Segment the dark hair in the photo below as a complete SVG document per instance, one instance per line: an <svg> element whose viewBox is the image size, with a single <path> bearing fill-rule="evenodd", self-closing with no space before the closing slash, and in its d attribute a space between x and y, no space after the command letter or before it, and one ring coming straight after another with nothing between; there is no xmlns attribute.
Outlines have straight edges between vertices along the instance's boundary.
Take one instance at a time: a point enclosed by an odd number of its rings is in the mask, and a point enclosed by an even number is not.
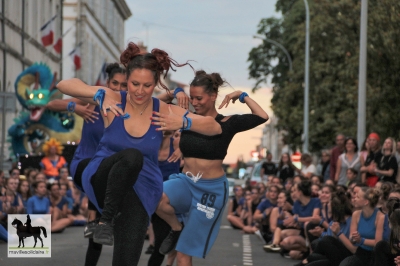
<svg viewBox="0 0 400 266"><path fill-rule="evenodd" d="M358 150L358 146L357 142L354 138L350 138L350 137L346 139L344 145L345 143L345 146L347 145L346 144L348 141L352 141L355 146L355 150L353 151L357 152ZM346 154L347 153L346 146L345 148L344 146L344 150Z"/></svg>
<svg viewBox="0 0 400 266"><path fill-rule="evenodd" d="M39 182L34 182L32 186L33 186L34 189L38 189L37 188L40 183L44 183L46 186L46 182L44 181L37 181Z"/></svg>
<svg viewBox="0 0 400 266"><path fill-rule="evenodd" d="M393 184L390 182L382 182L382 184L380 190L382 194L381 196L382 200L387 201L389 197L389 195L392 191L393 187Z"/></svg>
<svg viewBox="0 0 400 266"><path fill-rule="evenodd" d="M30 198L32 196L29 184L30 184L28 180L26 179L24 179L20 181L18 185L17 192L21 194L22 195L21 191L21 187L23 182L27 182L28 184L27 198Z"/></svg>
<svg viewBox="0 0 400 266"><path fill-rule="evenodd" d="M361 151L367 151L366 143L367 143L368 138L366 138L362 144L360 152Z"/></svg>
<svg viewBox="0 0 400 266"><path fill-rule="evenodd" d="M20 169L16 167L13 167L13 168L9 170L9 173L11 177L13 171L16 170L20 171Z"/></svg>
<svg viewBox="0 0 400 266"><path fill-rule="evenodd" d="M293 199L291 198L290 191L280 191L284 193L285 193L286 201L287 202L293 206Z"/></svg>
<svg viewBox="0 0 400 266"><path fill-rule="evenodd" d="M220 89L218 88L228 82L222 79L219 73L214 73L208 74L203 70L199 70L195 72L195 77L190 84L190 86L196 86L203 87L205 92L206 93L210 95L210 94L214 93L218 94L219 90Z"/></svg>
<svg viewBox="0 0 400 266"><path fill-rule="evenodd" d="M391 231L389 243L390 243L391 250L392 254L395 254L400 251L397 241L400 239L400 204L398 203L389 217L389 221L391 226Z"/></svg>
<svg viewBox="0 0 400 266"><path fill-rule="evenodd" d="M338 222L344 222L345 220L345 216L351 216L352 214L352 207L348 198L344 192L343 191L339 191L336 193L334 193L331 201L332 217L333 221Z"/></svg>
<svg viewBox="0 0 400 266"><path fill-rule="evenodd" d="M301 161L304 161L308 163L312 163L312 158L310 154L306 153L305 153L301 155Z"/></svg>
<svg viewBox="0 0 400 266"><path fill-rule="evenodd" d="M289 167L293 169L294 167L290 157L289 153L283 153L281 156L280 162L279 163L278 170L281 170L283 168L284 164L282 159L283 155L287 155L288 157L288 161L287 163Z"/></svg>
<svg viewBox="0 0 400 266"><path fill-rule="evenodd" d="M56 181L52 183L48 183L47 186L47 190L49 190L50 191L53 186L57 185L59 189L61 188L60 185L61 184L57 181Z"/></svg>
<svg viewBox="0 0 400 266"><path fill-rule="evenodd" d="M297 187L299 191L301 191L303 195L307 197L311 197L311 182L308 180L304 180L300 183L297 183Z"/></svg>
<svg viewBox="0 0 400 266"><path fill-rule="evenodd" d="M358 175L358 171L356 169L352 168L348 168L347 170L350 170L353 174L357 176ZM353 179L352 181L354 181Z"/></svg>
<svg viewBox="0 0 400 266"><path fill-rule="evenodd" d="M164 78L166 77L170 69L174 71L176 70L172 66L179 67L186 65L192 66L189 63L179 64L174 60L164 51L156 48L151 51L151 53L142 53L139 48L134 42L130 42L125 50L120 57L120 62L125 66L128 79L133 70L139 69L147 69L152 71L155 82L168 91L169 91L167 87L161 82L160 77L164 72Z"/></svg>
<svg viewBox="0 0 400 266"><path fill-rule="evenodd" d="M108 75L108 80L112 79L113 78L115 74L125 74L126 72L126 70L122 67L121 67L119 63L115 62L116 63L112 63L108 64L105 71Z"/></svg>

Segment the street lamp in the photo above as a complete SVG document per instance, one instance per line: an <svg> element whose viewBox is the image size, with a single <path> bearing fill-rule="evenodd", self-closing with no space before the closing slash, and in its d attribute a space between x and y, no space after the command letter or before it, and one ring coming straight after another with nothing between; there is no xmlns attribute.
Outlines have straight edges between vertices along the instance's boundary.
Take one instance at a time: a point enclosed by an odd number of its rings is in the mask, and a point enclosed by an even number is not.
<svg viewBox="0 0 400 266"><path fill-rule="evenodd" d="M310 16L309 12L309 8L307 0L304 0L304 2L306 10L306 27L305 60L305 71L304 82L305 86L304 91L304 111L303 134L303 153L308 153L309 137L309 132L308 134L309 128L309 52L310 48L309 31Z"/></svg>
<svg viewBox="0 0 400 266"><path fill-rule="evenodd" d="M357 129L357 139L359 146L364 141L366 134L366 85L367 63L367 32L368 10L368 0L361 0L361 10L360 33L360 42L359 65L358 104Z"/></svg>
<svg viewBox="0 0 400 266"><path fill-rule="evenodd" d="M259 36L253 36L253 38L260 39L262 40L273 44L280 48L284 52L287 57L289 64L289 68L291 72L292 70L292 60L290 55L286 48L281 44L273 40L269 39L265 37Z"/></svg>

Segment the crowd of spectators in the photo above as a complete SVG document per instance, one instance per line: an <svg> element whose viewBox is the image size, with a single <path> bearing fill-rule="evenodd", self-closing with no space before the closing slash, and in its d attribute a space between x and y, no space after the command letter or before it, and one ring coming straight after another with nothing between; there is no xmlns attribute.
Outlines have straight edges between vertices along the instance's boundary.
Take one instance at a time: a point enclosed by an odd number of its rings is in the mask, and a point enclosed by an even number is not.
<svg viewBox="0 0 400 266"><path fill-rule="evenodd" d="M396 143L393 138L386 138L382 145L378 134L372 132L359 150L355 139L337 135L335 148L321 151L320 162L314 165L312 156L304 153L301 158L302 167L298 168L291 162L289 154L284 153L281 158L279 164L273 164L271 155L267 155L267 159L263 166L261 182L254 186L248 181L246 187L234 186L234 196L230 199L227 218L233 228L249 234L256 234L261 241L260 246L267 252L278 252L284 257L299 261L294 265L357 265L400 265L400 187L398 175L398 166L400 162L400 141Z"/></svg>

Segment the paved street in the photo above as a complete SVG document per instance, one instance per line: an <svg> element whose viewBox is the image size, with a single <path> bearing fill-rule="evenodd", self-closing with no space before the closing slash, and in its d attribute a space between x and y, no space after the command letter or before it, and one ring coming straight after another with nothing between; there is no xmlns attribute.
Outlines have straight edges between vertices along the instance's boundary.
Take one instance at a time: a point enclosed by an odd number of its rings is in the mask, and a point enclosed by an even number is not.
<svg viewBox="0 0 400 266"><path fill-rule="evenodd" d="M264 265L274 266L293 265L296 261L286 259L275 253L265 253L262 248L263 243L254 235L244 235L238 230L233 230L228 224L224 216L219 235L215 244L210 253L206 259L201 259L195 258L193 264L197 266L215 266ZM20 266L25 265L33 266L54 265L78 266L84 264L85 253L87 248L87 241L83 237L83 227L70 227L60 234L52 234L52 257L48 259L36 259L29 258L23 259L7 258L7 244L3 242L0 243L0 265ZM112 247L105 246L98 265L101 266L107 266L111 265L112 259ZM146 266L148 261L149 255L143 254L148 245L148 241L146 241L143 250L139 265Z"/></svg>

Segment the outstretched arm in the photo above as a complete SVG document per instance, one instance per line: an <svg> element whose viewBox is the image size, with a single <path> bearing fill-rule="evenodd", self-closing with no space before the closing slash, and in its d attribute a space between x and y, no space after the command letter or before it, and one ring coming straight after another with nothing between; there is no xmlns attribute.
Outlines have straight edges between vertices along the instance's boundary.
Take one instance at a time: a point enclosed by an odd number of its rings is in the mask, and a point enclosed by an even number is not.
<svg viewBox="0 0 400 266"><path fill-rule="evenodd" d="M79 99L73 98L69 98L71 99L57 99L49 102L46 106L46 108L52 111L59 112L63 112L68 110L68 106L70 102L74 102L75 104L75 109L73 112L80 116L87 122L89 121L94 123L94 121L98 119L99 113L94 111L90 108L90 104L86 102Z"/></svg>

